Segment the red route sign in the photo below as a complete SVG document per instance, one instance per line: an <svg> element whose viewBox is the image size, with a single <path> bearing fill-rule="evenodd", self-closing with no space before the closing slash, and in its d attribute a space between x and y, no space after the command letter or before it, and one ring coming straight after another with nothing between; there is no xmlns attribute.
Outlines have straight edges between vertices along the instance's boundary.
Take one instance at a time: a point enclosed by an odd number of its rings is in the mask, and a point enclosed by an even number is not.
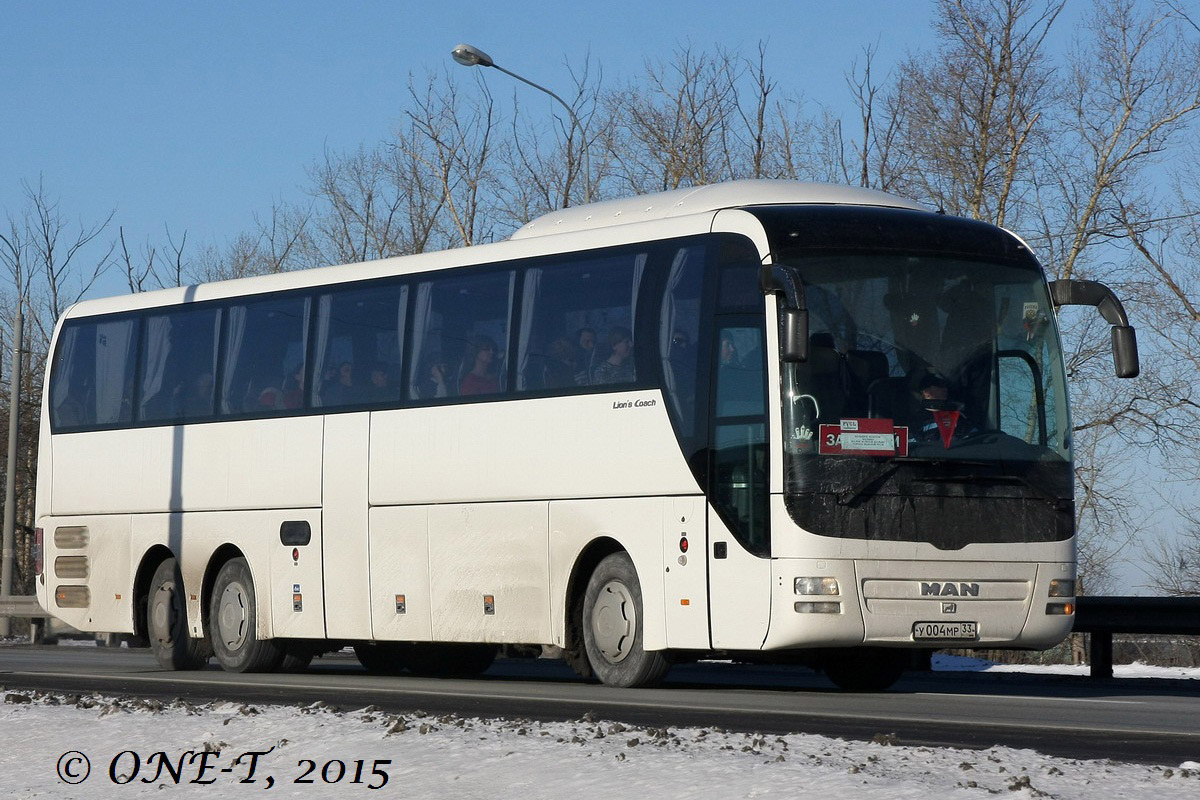
<svg viewBox="0 0 1200 800"><path fill-rule="evenodd" d="M908 428L904 426L895 426L892 419L843 419L837 424L820 424L819 429L819 439L818 450L820 454L834 455L896 456L903 457L908 456Z"/></svg>

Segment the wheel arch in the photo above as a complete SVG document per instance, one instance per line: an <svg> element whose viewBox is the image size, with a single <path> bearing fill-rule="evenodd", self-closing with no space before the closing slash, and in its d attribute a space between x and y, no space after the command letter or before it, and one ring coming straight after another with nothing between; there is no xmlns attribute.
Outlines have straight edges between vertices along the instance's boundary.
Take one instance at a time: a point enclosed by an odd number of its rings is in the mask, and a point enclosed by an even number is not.
<svg viewBox="0 0 1200 800"><path fill-rule="evenodd" d="M135 573L131 609L134 635L139 644L145 641L145 646L149 646L148 603L150 585L155 572L162 562L177 556L166 546L159 543L149 548L143 555Z"/></svg>
<svg viewBox="0 0 1200 800"><path fill-rule="evenodd" d="M201 617L207 634L209 621L209 609L211 601L212 591L221 568L230 561L236 558L246 558L245 553L238 547L230 543L225 543L218 547L210 557L205 570L202 586L200 607ZM255 593L259 592L256 579ZM251 574L253 577L253 571L251 567ZM249 559L246 560L249 567Z"/></svg>
<svg viewBox="0 0 1200 800"><path fill-rule="evenodd" d="M608 556L618 552L628 552L626 548L614 538L602 536L589 542L577 555L570 574L564 599L564 656L568 664L582 677L592 677L592 671L585 652L582 633L582 617L585 592L589 579L599 563Z"/></svg>

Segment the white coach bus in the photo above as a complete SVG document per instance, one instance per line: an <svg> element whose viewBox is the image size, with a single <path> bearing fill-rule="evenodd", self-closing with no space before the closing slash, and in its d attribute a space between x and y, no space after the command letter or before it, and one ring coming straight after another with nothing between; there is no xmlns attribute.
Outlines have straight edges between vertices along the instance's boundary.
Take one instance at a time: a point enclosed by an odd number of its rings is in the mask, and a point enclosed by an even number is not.
<svg viewBox="0 0 1200 800"><path fill-rule="evenodd" d="M1136 374L1136 347L1119 301L1100 283L1047 280L1026 244L1005 231L868 190L789 182L743 181L572 208L534 220L504 243L81 302L58 323L44 393L37 495L37 592L44 608L81 631L127 632L148 641L162 667L189 670L215 659L234 672L301 668L315 653L352 644L368 670L460 674L486 670L500 644L557 646L575 670L616 686L650 685L675 662L712 653L809 663L846 688L886 688L918 649L954 646L1046 648L1071 631L1075 572L1070 421L1055 305L1094 303L1112 326L1118 374Z"/></svg>

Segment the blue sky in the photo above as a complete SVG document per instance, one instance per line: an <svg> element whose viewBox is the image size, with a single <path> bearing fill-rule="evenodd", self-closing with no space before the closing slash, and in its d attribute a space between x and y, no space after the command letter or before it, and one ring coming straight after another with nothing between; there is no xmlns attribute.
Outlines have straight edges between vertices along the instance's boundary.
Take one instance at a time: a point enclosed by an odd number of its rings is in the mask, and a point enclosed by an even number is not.
<svg viewBox="0 0 1200 800"><path fill-rule="evenodd" d="M716 45L752 52L760 40L768 40L770 66L784 91L801 92L817 102L845 103L843 73L864 45L878 43L883 66L931 42L928 2L750 2L737 5L704 0L575 4L540 2L369 2L41 3L0 1L0 208L11 213L21 207L20 180L37 181L39 174L70 215L93 221L116 207L115 222L143 238L168 224L176 233L188 230L192 242L222 242L251 227L252 214L268 210L273 200L299 197L305 169L327 147L337 151L380 140L399 117L408 76L442 68L464 71L449 59L449 50L461 40L480 46L506 67L552 88L569 89L565 62L579 63L587 51L602 65L608 85L640 72L643 62L686 42L704 50ZM491 70L486 78L501 102L518 92L532 113L546 99Z"/></svg>

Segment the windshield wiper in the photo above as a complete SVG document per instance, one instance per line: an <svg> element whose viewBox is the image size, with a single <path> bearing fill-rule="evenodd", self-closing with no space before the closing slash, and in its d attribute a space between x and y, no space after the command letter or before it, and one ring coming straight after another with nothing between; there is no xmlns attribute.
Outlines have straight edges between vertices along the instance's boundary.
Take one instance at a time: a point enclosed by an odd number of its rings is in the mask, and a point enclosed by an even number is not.
<svg viewBox="0 0 1200 800"><path fill-rule="evenodd" d="M907 457L893 456L883 463L862 481L849 490L840 494L838 498L838 505L848 505L867 493L874 494L874 489L898 470L903 464L944 465L986 467L996 467L993 462L973 460L945 459L926 457ZM955 482L960 478L952 476L923 476L916 480L935 482ZM967 476L963 482L969 482L986 476ZM1029 485L1037 491L1033 484ZM999 476L1005 478L1009 476Z"/></svg>

